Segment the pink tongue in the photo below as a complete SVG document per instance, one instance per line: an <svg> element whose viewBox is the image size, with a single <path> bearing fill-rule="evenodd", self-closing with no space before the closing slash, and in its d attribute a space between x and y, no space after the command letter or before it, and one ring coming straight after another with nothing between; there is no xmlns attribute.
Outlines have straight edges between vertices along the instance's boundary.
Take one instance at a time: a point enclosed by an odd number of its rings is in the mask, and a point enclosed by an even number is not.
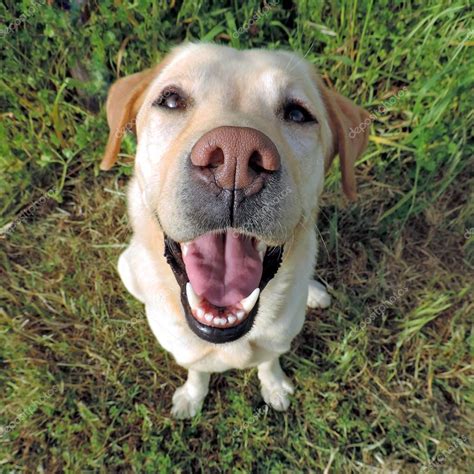
<svg viewBox="0 0 474 474"><path fill-rule="evenodd" d="M223 307L233 305L249 295L259 284L262 276L263 268L259 255L254 245L252 238L236 234L229 231L221 234L209 233L204 235L189 243L187 254L183 258L188 277L195 292L214 305Z"/></svg>

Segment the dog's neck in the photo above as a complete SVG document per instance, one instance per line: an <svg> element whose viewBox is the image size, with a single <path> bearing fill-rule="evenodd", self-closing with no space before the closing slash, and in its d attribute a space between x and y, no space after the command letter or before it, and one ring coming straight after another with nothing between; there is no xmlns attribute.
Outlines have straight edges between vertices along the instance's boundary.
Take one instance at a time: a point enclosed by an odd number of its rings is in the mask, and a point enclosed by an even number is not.
<svg viewBox="0 0 474 474"><path fill-rule="evenodd" d="M128 192L128 203L130 220L134 235L134 239L147 248L154 256L164 258L164 234L157 214L149 205L139 186L138 180L134 177L130 182Z"/></svg>

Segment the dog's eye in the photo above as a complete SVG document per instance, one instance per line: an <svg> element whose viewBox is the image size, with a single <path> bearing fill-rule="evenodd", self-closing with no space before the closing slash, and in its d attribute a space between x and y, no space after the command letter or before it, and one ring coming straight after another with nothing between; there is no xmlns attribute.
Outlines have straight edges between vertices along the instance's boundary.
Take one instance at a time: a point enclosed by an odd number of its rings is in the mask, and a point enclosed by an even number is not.
<svg viewBox="0 0 474 474"><path fill-rule="evenodd" d="M177 92L173 90L165 90L158 99L154 101L153 106L156 106L174 110L178 109L182 109L186 108L186 100Z"/></svg>
<svg viewBox="0 0 474 474"><path fill-rule="evenodd" d="M299 123L303 123L316 122L316 119L311 115L309 111L302 106L296 103L288 103L284 108L284 120Z"/></svg>

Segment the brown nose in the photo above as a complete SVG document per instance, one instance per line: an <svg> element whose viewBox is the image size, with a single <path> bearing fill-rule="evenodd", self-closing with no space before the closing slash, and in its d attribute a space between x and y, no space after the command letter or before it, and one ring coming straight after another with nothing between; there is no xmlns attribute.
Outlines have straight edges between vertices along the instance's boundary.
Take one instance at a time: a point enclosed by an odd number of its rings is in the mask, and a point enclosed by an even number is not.
<svg viewBox="0 0 474 474"><path fill-rule="evenodd" d="M263 133L253 128L229 126L223 126L214 129L203 135L192 148L191 155L191 162L197 169L201 178L210 183L215 183L220 187L226 189L244 189L246 195L256 194L262 188L265 178L272 173L279 170L281 162L279 153L274 143Z"/></svg>

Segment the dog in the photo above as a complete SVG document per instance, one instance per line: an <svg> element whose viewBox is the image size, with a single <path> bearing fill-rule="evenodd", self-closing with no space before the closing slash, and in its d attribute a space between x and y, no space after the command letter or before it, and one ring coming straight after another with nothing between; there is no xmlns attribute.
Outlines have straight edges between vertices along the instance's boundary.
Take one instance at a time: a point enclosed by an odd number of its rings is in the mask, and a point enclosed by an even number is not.
<svg viewBox="0 0 474 474"><path fill-rule="evenodd" d="M368 113L325 85L311 64L294 53L283 51L241 50L215 44L191 43L176 47L155 67L117 80L110 89L106 105L107 119L110 131L101 168L108 171L116 161L124 132L131 128L137 135L137 147L133 177L128 187L128 208L133 234L130 244L119 257L118 271L127 291L144 304L149 325L160 344L173 355L177 363L188 370L187 380L172 396L172 415L178 418L192 417L200 410L207 392L211 373L257 366L263 400L276 410L287 410L294 387L280 366L279 356L289 351L292 339L302 330L307 306L326 308L331 302L324 286L312 280L317 251L316 218L325 175L335 156L339 155L343 191L350 200L356 199L355 162L367 146L368 130L349 138L350 131L365 121Z"/></svg>

